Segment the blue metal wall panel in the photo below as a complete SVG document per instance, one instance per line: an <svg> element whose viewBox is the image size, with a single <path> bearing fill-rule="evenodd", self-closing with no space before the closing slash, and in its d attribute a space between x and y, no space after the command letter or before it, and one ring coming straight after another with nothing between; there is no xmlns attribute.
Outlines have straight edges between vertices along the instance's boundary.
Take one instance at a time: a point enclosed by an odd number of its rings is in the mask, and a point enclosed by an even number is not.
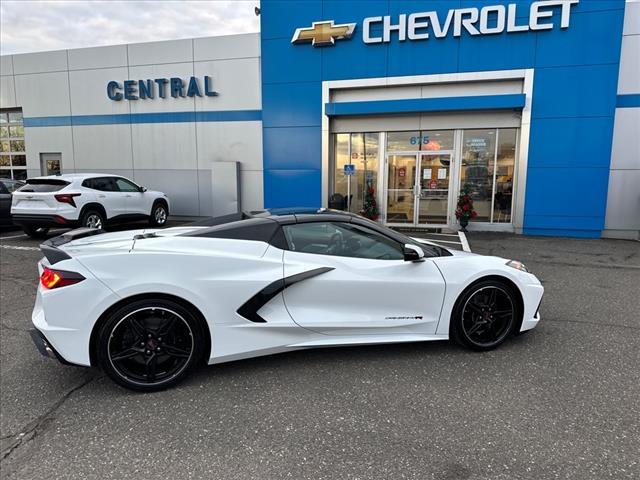
<svg viewBox="0 0 640 480"><path fill-rule="evenodd" d="M293 170L302 169L321 169L321 138L317 133L317 127L295 127L291 128L283 127L281 128L264 128L263 133L263 149L266 154L264 158L264 170L277 169ZM283 195L288 195L287 191L282 191ZM298 203L290 206L299 206Z"/></svg>
<svg viewBox="0 0 640 480"><path fill-rule="evenodd" d="M624 10L608 10L610 11L581 13L577 11L571 17L570 27L565 30L556 29L546 32L537 33L536 59L535 66L539 67L606 64L618 64L620 57L620 49L612 48L612 44L605 36L609 36L611 32L616 32L622 23L624 14Z"/></svg>
<svg viewBox="0 0 640 480"><path fill-rule="evenodd" d="M525 232L543 234L553 232L578 236L597 236L604 224L613 119L616 101L625 102L616 95L624 6L624 0L583 0L571 9L571 24L569 29L479 36L463 33L462 37L399 42L397 38L387 44L367 45L362 42L362 19L368 16L407 13L436 10L442 15L451 8L517 3L518 25L527 22L531 0L402 0L345 2L336 0L288 2L263 0L261 4L265 183L265 206L320 206L321 128L319 122L310 128L311 117L318 111L319 93L313 94L311 84L320 88L320 81L331 80L527 68L535 69L533 112L525 209ZM293 45L289 42L295 30L321 20L334 20L338 23L357 23L354 39L339 41L334 47L315 48L310 45ZM589 197L580 208L584 216L576 214L574 201L582 195ZM304 126L302 136L294 139L295 129L273 127L283 126ZM275 83L283 84L281 89L266 86ZM288 87L292 93L290 99L284 98ZM301 87L299 82L314 82ZM306 187L299 189L298 180Z"/></svg>
<svg viewBox="0 0 640 480"><path fill-rule="evenodd" d="M265 114L263 116L263 127L268 128L274 127L301 126L320 126L322 117L322 99L320 82L303 82L305 83L269 84L263 85L263 106Z"/></svg>
<svg viewBox="0 0 640 480"><path fill-rule="evenodd" d="M321 200L321 170L304 170L300 169L286 170L280 170L269 169L264 171L265 181L265 207L270 208L301 207L317 208L320 204Z"/></svg>
<svg viewBox="0 0 640 480"><path fill-rule="evenodd" d="M529 160L529 167L546 168L568 167L572 168L609 167L610 160L613 126L613 117L581 117L579 118L565 118L539 119L533 122L530 133Z"/></svg>
<svg viewBox="0 0 640 480"><path fill-rule="evenodd" d="M536 55L536 34L526 34L518 33L507 35L496 35L474 36L464 33L459 41L460 46L459 59L459 71L463 72L528 68L534 63Z"/></svg>
<svg viewBox="0 0 640 480"><path fill-rule="evenodd" d="M589 222L588 229L598 228L602 229L606 207L606 198L608 183L608 166L604 168L593 167L587 168L544 168L529 167L527 177L526 207L525 217L537 217L536 223L526 222L526 227L553 228L549 223L551 218L566 217L566 224L575 224L577 218L596 218L597 222ZM604 194L605 202L601 201Z"/></svg>

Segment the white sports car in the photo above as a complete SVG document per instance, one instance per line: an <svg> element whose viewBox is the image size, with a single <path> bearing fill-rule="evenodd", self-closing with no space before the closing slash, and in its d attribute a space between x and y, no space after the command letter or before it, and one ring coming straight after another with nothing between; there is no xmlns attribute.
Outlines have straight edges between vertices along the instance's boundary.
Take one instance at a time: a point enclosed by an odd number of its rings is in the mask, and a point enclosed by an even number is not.
<svg viewBox="0 0 640 480"><path fill-rule="evenodd" d="M540 318L538 311L543 293L542 283L519 262L455 251L405 236L356 215L327 210L308 212L267 212L215 219L209 225L106 233L93 229L79 229L49 240L40 245L45 256L39 264L41 279L32 318L35 329L31 334L41 352L70 364L101 367L115 382L134 390L153 391L177 384L196 366L313 347L441 340L452 339L471 349L484 350L499 346L509 335L534 328Z"/></svg>

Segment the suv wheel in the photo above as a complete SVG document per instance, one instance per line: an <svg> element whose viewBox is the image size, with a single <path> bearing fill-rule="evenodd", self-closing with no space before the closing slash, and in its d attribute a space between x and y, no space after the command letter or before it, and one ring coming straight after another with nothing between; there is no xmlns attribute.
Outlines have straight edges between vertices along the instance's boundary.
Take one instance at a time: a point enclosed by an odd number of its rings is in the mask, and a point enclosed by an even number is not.
<svg viewBox="0 0 640 480"><path fill-rule="evenodd" d="M168 213L166 205L162 202L158 202L153 205L151 213L150 220L150 225L157 227L161 227L165 225L168 217Z"/></svg>
<svg viewBox="0 0 640 480"><path fill-rule="evenodd" d="M83 227L93 228L100 229L104 227L105 223L105 219L103 214L96 210L87 210L82 216L81 223Z"/></svg>

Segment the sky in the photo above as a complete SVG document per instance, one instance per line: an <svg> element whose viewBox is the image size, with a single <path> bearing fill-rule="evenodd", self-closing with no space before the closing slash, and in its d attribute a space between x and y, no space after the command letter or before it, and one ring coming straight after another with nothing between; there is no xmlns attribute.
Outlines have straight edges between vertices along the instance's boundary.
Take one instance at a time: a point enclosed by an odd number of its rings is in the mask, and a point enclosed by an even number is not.
<svg viewBox="0 0 640 480"><path fill-rule="evenodd" d="M254 12L254 7L259 6L259 1L185 0L156 0L152 1L130 0L0 0L0 55L9 54L152 41L243 33L259 31L259 19Z"/></svg>

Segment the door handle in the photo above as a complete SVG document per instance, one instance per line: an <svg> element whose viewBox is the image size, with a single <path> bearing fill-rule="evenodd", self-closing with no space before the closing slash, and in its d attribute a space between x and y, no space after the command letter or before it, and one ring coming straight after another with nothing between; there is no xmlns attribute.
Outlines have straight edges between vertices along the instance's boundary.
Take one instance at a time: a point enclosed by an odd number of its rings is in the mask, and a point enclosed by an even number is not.
<svg viewBox="0 0 640 480"><path fill-rule="evenodd" d="M130 198L133 196L131 195L125 195L126 198Z"/></svg>
<svg viewBox="0 0 640 480"><path fill-rule="evenodd" d="M98 198L106 198L106 195L98 195Z"/></svg>

